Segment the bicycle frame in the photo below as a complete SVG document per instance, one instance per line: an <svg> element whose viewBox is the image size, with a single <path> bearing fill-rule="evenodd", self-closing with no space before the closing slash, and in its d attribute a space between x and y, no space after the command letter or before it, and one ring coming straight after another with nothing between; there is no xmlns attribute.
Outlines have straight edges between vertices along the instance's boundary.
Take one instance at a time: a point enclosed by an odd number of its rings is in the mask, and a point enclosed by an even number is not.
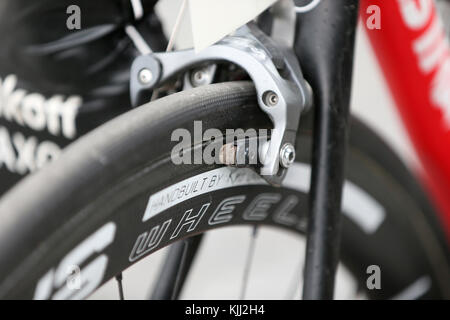
<svg viewBox="0 0 450 320"><path fill-rule="evenodd" d="M338 261L341 233L341 201L344 172L345 154L347 142L353 63L353 57L359 0L322 0L318 7L302 16L298 23L295 50L301 64L305 78L313 88L315 105L311 179L306 254L303 299L332 299L334 291L334 276Z"/></svg>
<svg viewBox="0 0 450 320"><path fill-rule="evenodd" d="M450 240L450 166L450 128L450 48L433 0L361 0L361 7L360 14L364 25L397 105L400 114L421 161L423 168L419 168L419 174L438 210L442 224ZM374 5L380 7L381 23L381 29L369 30L366 21Z"/></svg>

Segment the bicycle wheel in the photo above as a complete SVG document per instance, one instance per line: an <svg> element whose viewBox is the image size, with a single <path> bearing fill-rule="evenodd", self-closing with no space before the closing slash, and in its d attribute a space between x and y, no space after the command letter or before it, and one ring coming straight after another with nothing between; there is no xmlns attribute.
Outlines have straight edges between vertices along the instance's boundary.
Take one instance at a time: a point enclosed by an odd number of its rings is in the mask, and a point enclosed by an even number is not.
<svg viewBox="0 0 450 320"><path fill-rule="evenodd" d="M203 130L214 128L222 130L233 128L270 128L270 123L257 105L254 86L246 81L211 85L175 94L128 112L93 131L69 147L57 161L23 181L6 195L0 203L0 298L74 299L86 297L103 283L142 258L174 242L213 229L233 225L271 225L302 235L305 229L310 168L311 124L308 116L304 117L298 138L296 163L289 170L282 189L270 186L249 168L233 168L216 165L174 165L170 158L171 150L177 142L171 142L171 133L178 128L184 128L193 133L195 120L202 120ZM449 298L449 256L444 239L436 223L433 210L413 177L389 149L361 123L353 120L343 201L344 225L342 245L342 262L366 289L367 267L374 264L380 267L382 274L382 289L365 291L369 298L409 297L414 298ZM79 267L83 276L81 285L76 291L67 284L74 266ZM193 134L192 149L202 145L202 138Z"/></svg>

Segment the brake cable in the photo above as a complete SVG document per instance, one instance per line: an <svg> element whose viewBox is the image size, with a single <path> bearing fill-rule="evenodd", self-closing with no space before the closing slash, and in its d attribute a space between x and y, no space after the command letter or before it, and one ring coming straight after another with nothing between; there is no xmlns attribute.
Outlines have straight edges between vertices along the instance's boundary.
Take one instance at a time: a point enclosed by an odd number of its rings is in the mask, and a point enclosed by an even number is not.
<svg viewBox="0 0 450 320"><path fill-rule="evenodd" d="M297 6L295 7L295 11L298 13L305 13L310 11L314 9L321 1L322 0L312 0L310 3L304 6Z"/></svg>

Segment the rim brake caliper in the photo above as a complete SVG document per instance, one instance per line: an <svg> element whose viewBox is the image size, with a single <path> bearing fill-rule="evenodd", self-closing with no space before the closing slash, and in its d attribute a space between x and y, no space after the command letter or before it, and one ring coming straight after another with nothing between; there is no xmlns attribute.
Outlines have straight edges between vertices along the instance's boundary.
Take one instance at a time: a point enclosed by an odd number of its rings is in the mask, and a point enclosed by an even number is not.
<svg viewBox="0 0 450 320"><path fill-rule="evenodd" d="M193 50L158 53L153 53L137 57L132 66L130 90L132 103L136 105L144 93L172 78L187 71L206 63L228 62L236 65L245 70L254 83L256 88L259 107L268 115L273 124L273 128L269 141L260 148L265 151L259 173L265 180L274 185L280 185L284 177L286 170L295 158L295 148L296 136L301 114L311 104L312 98L309 86L304 79L300 66L295 55L292 50L282 48L260 30L252 23L238 29L235 33L212 46L197 53Z"/></svg>

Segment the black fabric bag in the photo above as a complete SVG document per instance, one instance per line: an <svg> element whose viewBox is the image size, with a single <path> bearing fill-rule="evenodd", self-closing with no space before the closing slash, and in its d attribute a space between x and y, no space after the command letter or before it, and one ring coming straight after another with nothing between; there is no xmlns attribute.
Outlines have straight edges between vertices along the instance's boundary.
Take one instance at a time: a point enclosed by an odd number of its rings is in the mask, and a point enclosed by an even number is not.
<svg viewBox="0 0 450 320"><path fill-rule="evenodd" d="M125 24L134 24L155 51L164 50L166 43L160 24L153 12L156 0L141 0L145 15L139 21L135 20L131 0L0 0L0 195L8 189L25 175L40 168L48 161L56 157L62 148L78 137L113 117L129 109L129 69L138 52L124 31ZM67 9L74 4L80 9L80 29L69 29L67 23L74 12Z"/></svg>

